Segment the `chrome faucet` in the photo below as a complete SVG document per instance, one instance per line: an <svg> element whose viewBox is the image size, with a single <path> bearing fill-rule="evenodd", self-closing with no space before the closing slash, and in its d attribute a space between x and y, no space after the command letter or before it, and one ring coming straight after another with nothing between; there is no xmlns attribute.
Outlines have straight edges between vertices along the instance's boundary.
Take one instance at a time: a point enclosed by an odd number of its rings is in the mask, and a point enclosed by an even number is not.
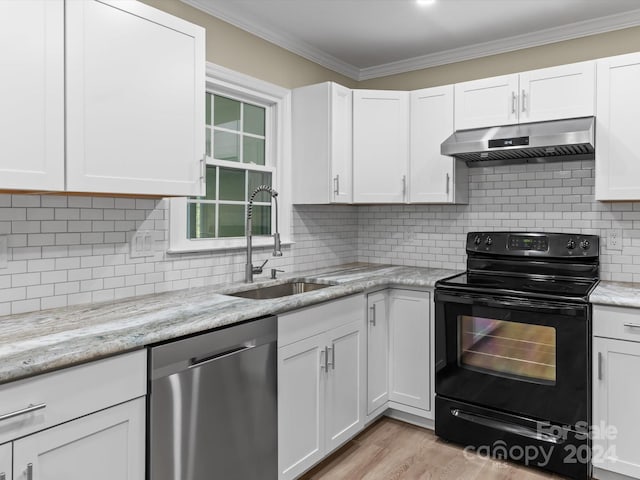
<svg viewBox="0 0 640 480"><path fill-rule="evenodd" d="M253 275L262 273L268 259L260 266L254 267L252 263L252 210L255 197L259 192L268 192L274 200L275 208L275 231L273 235L274 241L274 247L273 256L282 256L280 236L278 230L278 209L277 198L278 192L266 185L260 185L254 190L250 196L247 209L246 228L246 255L245 278L245 282L249 283L253 282Z"/></svg>

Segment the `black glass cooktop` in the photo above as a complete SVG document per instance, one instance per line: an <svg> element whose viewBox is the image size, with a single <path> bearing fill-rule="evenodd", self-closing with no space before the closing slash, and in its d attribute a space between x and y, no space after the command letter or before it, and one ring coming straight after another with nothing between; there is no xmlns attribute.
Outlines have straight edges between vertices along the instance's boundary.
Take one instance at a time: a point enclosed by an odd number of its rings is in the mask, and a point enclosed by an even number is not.
<svg viewBox="0 0 640 480"><path fill-rule="evenodd" d="M533 296L566 298L586 300L591 291L595 286L598 280L590 280L574 279L568 280L562 279L538 278L523 276L515 276L478 273L465 273L439 281L436 286L471 291L481 291L485 293L490 293Z"/></svg>

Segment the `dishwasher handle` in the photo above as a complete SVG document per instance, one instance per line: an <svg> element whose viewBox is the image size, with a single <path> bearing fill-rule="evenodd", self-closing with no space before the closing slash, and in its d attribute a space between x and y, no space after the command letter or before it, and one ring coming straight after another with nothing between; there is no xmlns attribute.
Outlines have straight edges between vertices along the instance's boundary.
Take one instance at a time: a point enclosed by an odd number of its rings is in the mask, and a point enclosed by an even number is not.
<svg viewBox="0 0 640 480"><path fill-rule="evenodd" d="M256 344L255 341L247 344L238 346L219 353L211 354L199 358L195 357L191 357L190 362L189 369L199 367L204 365L210 363L232 356L251 349L255 348Z"/></svg>

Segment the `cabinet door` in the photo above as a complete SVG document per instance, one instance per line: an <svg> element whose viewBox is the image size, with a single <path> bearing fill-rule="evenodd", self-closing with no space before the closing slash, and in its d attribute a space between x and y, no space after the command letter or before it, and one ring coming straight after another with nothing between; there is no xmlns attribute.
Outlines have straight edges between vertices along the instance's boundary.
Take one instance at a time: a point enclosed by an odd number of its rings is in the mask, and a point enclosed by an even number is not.
<svg viewBox="0 0 640 480"><path fill-rule="evenodd" d="M526 72L520 74L520 109L519 122L537 122L576 117L593 116L595 111L595 61L584 62L542 69Z"/></svg>
<svg viewBox="0 0 640 480"><path fill-rule="evenodd" d="M353 142L354 202L369 203L393 203L406 201L409 142L409 92L356 90L353 93Z"/></svg>
<svg viewBox="0 0 640 480"><path fill-rule="evenodd" d="M326 398L326 453L330 452L355 435L364 425L364 389L365 375L364 366L366 361L365 352L364 325L361 318L357 321L334 329L327 333L327 352L328 360Z"/></svg>
<svg viewBox="0 0 640 480"><path fill-rule="evenodd" d="M0 480L12 480L12 443L7 443L0 446Z"/></svg>
<svg viewBox="0 0 640 480"><path fill-rule="evenodd" d="M0 189L51 190L64 190L64 4L62 0L32 0L28 1L0 1L0 10L0 67L2 74L0 93Z"/></svg>
<svg viewBox="0 0 640 480"><path fill-rule="evenodd" d="M453 201L454 169L455 161L453 157L441 155L440 150L441 143L453 133L454 87L450 86L430 88L411 92L411 141L410 164L410 202L431 203L447 203Z"/></svg>
<svg viewBox="0 0 640 480"><path fill-rule="evenodd" d="M637 122L640 109L640 95L638 95L638 86L640 82L640 54L636 53L597 60L597 78L596 156L595 167L595 196L597 200L640 200L640 151L637 144L638 133Z"/></svg>
<svg viewBox="0 0 640 480"><path fill-rule="evenodd" d="M145 480L145 398L139 398L23 438L14 442L14 480L60 479L69 480L114 480Z"/></svg>
<svg viewBox="0 0 640 480"><path fill-rule="evenodd" d="M296 478L300 474L319 461L324 456L324 421L325 402L324 393L327 374L325 369L326 365L325 335L321 334L278 348L278 465L281 480Z"/></svg>
<svg viewBox="0 0 640 480"><path fill-rule="evenodd" d="M203 185L205 73L204 46L204 29L138 2L85 0L66 2L67 177L67 191L165 195L200 195Z"/></svg>
<svg viewBox="0 0 640 480"><path fill-rule="evenodd" d="M637 373L640 369L640 343L631 342L594 337L593 374L593 422L596 427L593 443L593 466L640 479L640 431L638 427L640 423L640 382L629 380L637 377Z"/></svg>
<svg viewBox="0 0 640 480"><path fill-rule="evenodd" d="M370 414L388 401L389 391L388 371L389 347L389 327L387 305L387 292L383 291L368 295L367 360L367 413Z"/></svg>
<svg viewBox="0 0 640 480"><path fill-rule="evenodd" d="M353 199L352 190L352 114L353 111L352 91L345 87L332 83L331 88L331 160L332 202L337 203L351 203Z"/></svg>
<svg viewBox="0 0 640 480"><path fill-rule="evenodd" d="M455 85L455 130L479 128L518 123L518 74L509 75L489 78L461 83Z"/></svg>
<svg viewBox="0 0 640 480"><path fill-rule="evenodd" d="M389 400L424 410L430 410L430 377L431 373L430 362L430 296L428 292L423 292L391 289L389 293L390 341L390 385Z"/></svg>

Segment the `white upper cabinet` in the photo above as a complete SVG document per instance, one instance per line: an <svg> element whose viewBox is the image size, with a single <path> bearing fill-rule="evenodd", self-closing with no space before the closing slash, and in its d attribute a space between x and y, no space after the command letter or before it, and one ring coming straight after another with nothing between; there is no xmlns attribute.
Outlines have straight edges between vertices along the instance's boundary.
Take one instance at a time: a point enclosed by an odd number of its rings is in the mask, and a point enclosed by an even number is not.
<svg viewBox="0 0 640 480"><path fill-rule="evenodd" d="M595 176L595 196L597 200L640 200L640 152L637 147L638 133L637 122L640 109L640 96L638 90L640 83L640 52L597 60L598 83L597 90L596 145Z"/></svg>
<svg viewBox="0 0 640 480"><path fill-rule="evenodd" d="M468 171L465 163L440 153L440 144L454 132L454 89L453 85L423 89L411 92L411 128L409 201L413 203L468 203Z"/></svg>
<svg viewBox="0 0 640 480"><path fill-rule="evenodd" d="M0 84L0 188L12 190L64 190L64 4L62 0L33 0L29 1L0 1L0 65L1 75Z"/></svg>
<svg viewBox="0 0 640 480"><path fill-rule="evenodd" d="M455 129L459 130L578 117L591 116L595 114L595 62L589 61L514 74L460 83L455 85Z"/></svg>
<svg viewBox="0 0 640 480"><path fill-rule="evenodd" d="M518 105L517 106L518 75L506 75L455 84L455 129L459 130L517 123Z"/></svg>
<svg viewBox="0 0 640 480"><path fill-rule="evenodd" d="M200 195L203 183L202 161L204 154L204 107L205 79L204 29L138 2L122 1L71 0L66 3L67 191L98 192L159 195Z"/></svg>
<svg viewBox="0 0 640 480"><path fill-rule="evenodd" d="M368 90L354 90L353 95L353 142L354 202L363 203L392 203L407 202L407 196L409 141L409 92Z"/></svg>
<svg viewBox="0 0 640 480"><path fill-rule="evenodd" d="M536 70L522 73L519 75L520 91L519 104L520 108L519 119L520 123L546 121L567 118L591 116L595 115L595 62L590 61Z"/></svg>
<svg viewBox="0 0 640 480"><path fill-rule="evenodd" d="M352 90L332 82L327 82L293 90L292 98L293 196L294 203L302 204L352 203Z"/></svg>

